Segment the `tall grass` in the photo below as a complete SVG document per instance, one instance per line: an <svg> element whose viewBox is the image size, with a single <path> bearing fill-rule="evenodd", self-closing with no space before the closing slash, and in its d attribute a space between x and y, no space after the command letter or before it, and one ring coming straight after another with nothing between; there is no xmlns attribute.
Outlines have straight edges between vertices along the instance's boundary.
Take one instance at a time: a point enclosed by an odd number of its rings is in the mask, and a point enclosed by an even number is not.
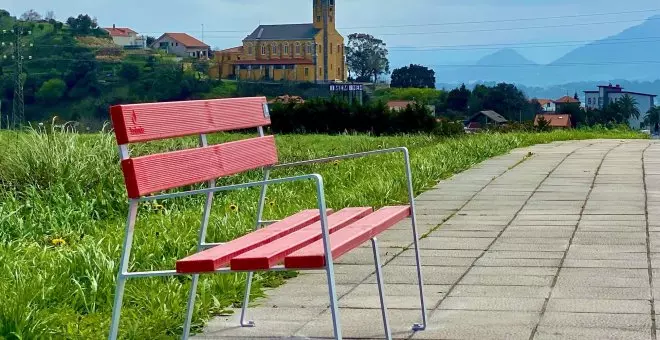
<svg viewBox="0 0 660 340"><path fill-rule="evenodd" d="M66 338L71 339L103 338L107 333L127 205L114 139L109 133L84 135L53 131L0 132L0 339ZM415 190L419 192L454 173L462 171L488 158L522 146L559 140L595 138L639 138L638 134L627 131L592 130L588 131L559 131L541 134L488 134L452 139L440 139L424 136L406 136L377 138L365 136L286 135L277 137L281 161L285 162L397 146L406 146L411 150ZM201 197L161 201L140 207L130 270L171 269L176 260L194 252L201 213ZM405 201L406 195L400 155L385 155L372 158L276 171L274 177L315 172L325 177L328 205L333 208L368 205L378 207ZM122 337L134 339L174 338L180 333L190 278L178 277L130 280L127 286L121 329ZM234 238L252 229L258 193L256 189L217 194L212 214L208 240L220 242ZM195 313L195 326L198 330L208 318L240 304L245 277L240 274L205 276L201 279ZM304 208L313 207L316 199L310 182L275 186L269 189L266 218L280 218ZM171 150L196 144L194 137L177 141L140 145L133 154L144 154L159 150ZM280 284L282 275L258 275L254 297L263 293L261 287ZM222 184L258 180L261 173L255 171L220 180ZM245 137L233 134L223 134L211 137L213 143ZM56 239L66 241L64 245L53 245ZM229 210L229 205L238 205L238 211Z"/></svg>

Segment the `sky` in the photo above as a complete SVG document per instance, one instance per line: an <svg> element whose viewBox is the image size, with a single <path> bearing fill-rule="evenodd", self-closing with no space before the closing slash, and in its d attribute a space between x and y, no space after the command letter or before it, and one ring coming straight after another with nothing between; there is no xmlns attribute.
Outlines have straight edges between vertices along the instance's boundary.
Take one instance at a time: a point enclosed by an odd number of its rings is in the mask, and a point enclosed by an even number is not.
<svg viewBox="0 0 660 340"><path fill-rule="evenodd" d="M471 63L504 47L511 47L531 60L540 63L549 63L582 44L607 37L640 23L651 16L660 14L660 2L653 0L447 0L336 0L338 30L345 35L357 32L368 33L384 40L392 53L411 51L419 61L431 59L435 62L452 64ZM204 28L203 40L214 48L226 48L240 45L242 39L260 24L304 23L312 20L312 0L60 0L1 0L0 8L8 9L13 15L19 15L31 8L43 14L50 10L54 11L57 19L65 21L67 17L84 13L97 18L100 26L130 27L142 34L158 36L164 32L185 32L202 39L202 24Z"/></svg>

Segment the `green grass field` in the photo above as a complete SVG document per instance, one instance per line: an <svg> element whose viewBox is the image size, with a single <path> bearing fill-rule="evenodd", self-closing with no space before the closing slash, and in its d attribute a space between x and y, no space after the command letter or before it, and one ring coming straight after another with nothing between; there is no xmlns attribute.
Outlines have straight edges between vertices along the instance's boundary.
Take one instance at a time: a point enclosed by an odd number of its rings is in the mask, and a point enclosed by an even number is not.
<svg viewBox="0 0 660 340"><path fill-rule="evenodd" d="M98 339L107 336L127 204L113 135L107 134L85 135L59 133L0 132L0 339ZM411 151L415 190L420 193L440 180L470 167L490 157L505 153L514 148L559 140L599 138L643 138L639 134L628 131L583 130L540 133L485 134L449 139L440 139L424 136L385 137L302 135L277 137L282 162L406 145ZM194 252L201 214L202 196L184 199L168 200L140 207L130 270L172 269L176 260ZM405 202L406 194L400 155L383 156L273 172L275 177L315 172L324 176L328 206L337 209L348 206L380 206ZM120 331L122 338L141 339L175 339L181 331L190 279L186 277L130 280L127 285ZM258 191L254 189L217 194L211 220L208 241L222 242L246 233L253 227ZM211 317L240 304L245 275L203 276L200 282L194 320L197 331ZM266 208L266 219L275 219L315 205L314 189L311 182L270 187ZM194 137L180 141L142 145L134 148L134 154L143 154L156 150L171 150L196 144ZM263 293L262 287L280 285L284 275L257 275L254 297ZM257 171L220 180L219 184L259 180L261 174ZM236 134L225 134L212 137L214 143L244 137Z"/></svg>

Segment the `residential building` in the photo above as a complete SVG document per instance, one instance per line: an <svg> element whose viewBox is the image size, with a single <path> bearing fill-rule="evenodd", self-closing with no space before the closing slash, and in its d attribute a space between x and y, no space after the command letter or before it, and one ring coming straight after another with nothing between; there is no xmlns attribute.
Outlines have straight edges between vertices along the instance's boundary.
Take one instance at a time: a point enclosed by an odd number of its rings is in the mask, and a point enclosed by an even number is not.
<svg viewBox="0 0 660 340"><path fill-rule="evenodd" d="M483 127L489 124L495 124L500 125L508 123L507 119L502 116L496 112L491 110L484 110L476 113L470 117L465 121L465 125L472 129L478 129Z"/></svg>
<svg viewBox="0 0 660 340"><path fill-rule="evenodd" d="M597 91L584 91L585 95L586 107L588 109L597 109L601 110L611 103L619 100L623 97L627 95L633 98L637 103L637 107L640 113L638 118L631 117L628 122L631 128L636 129L641 129L643 125L643 121L647 113L654 105L656 95L629 91L624 91L624 88L619 85L614 85L610 84L603 86L599 86Z"/></svg>
<svg viewBox="0 0 660 340"><path fill-rule="evenodd" d="M575 97L568 96L564 96L554 101L555 107L556 108L555 112L562 112L565 106L571 105L575 105L580 108L581 103L577 98L576 99L577 95L576 93Z"/></svg>
<svg viewBox="0 0 660 340"><path fill-rule="evenodd" d="M336 29L336 11L335 0L313 0L313 23L274 25L260 25L249 35L244 39L241 46L214 52L215 65L210 70L208 74L222 78L233 78L249 80L302 81L346 81L348 72L345 61L344 38ZM327 31L323 28L327 23Z"/></svg>
<svg viewBox="0 0 660 340"><path fill-rule="evenodd" d="M555 112L556 110L555 102L553 100L549 99L536 99L539 103L543 112Z"/></svg>
<svg viewBox="0 0 660 340"><path fill-rule="evenodd" d="M541 118L549 122L550 127L555 128L572 128L572 118L570 114L538 114L535 116L534 125L538 127L538 123Z"/></svg>
<svg viewBox="0 0 660 340"><path fill-rule="evenodd" d="M170 53L182 57L203 58L208 58L210 49L209 45L185 33L165 33L153 42L151 48L164 50Z"/></svg>
<svg viewBox="0 0 660 340"><path fill-rule="evenodd" d="M138 33L133 30L129 28L121 27L117 27L113 23L113 27L103 28L101 29L105 30L110 35L114 43L115 44L123 47L134 48L146 48L146 38L138 35Z"/></svg>

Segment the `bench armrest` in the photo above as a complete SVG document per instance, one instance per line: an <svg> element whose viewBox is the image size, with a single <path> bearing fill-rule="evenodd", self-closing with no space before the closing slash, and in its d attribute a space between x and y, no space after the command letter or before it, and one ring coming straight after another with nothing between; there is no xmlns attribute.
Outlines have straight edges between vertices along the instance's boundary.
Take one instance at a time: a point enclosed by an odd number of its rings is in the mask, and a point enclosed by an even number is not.
<svg viewBox="0 0 660 340"><path fill-rule="evenodd" d="M270 167L270 169L276 169L313 164L325 163L345 159L361 158L375 155L399 152L405 153L403 154L407 161L409 158L409 153L407 147L396 147L387 149L375 150L350 154L341 155L309 160L300 161L296 162L280 164L275 165Z"/></svg>
<svg viewBox="0 0 660 340"><path fill-rule="evenodd" d="M172 193L150 196L142 197L135 200L140 202L151 201L161 199L165 199L176 198L195 195L213 193L223 191L228 191L241 189L261 186L306 180L311 180L315 181L317 189L323 187L323 180L321 175L317 174L307 174L303 175L253 182L250 182L218 187Z"/></svg>

